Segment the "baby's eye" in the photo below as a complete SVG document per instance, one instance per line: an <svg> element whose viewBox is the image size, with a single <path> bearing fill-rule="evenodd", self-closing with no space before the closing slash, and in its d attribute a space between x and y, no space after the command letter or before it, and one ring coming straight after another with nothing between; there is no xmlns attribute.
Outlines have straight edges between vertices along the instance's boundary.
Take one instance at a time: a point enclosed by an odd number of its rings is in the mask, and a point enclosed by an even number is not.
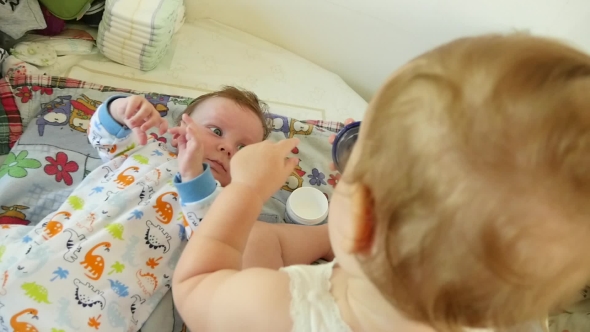
<svg viewBox="0 0 590 332"><path fill-rule="evenodd" d="M238 151L245 147L245 145L239 145L238 147Z"/></svg>
<svg viewBox="0 0 590 332"><path fill-rule="evenodd" d="M212 127L210 128L212 132L218 136L222 136L223 133L222 130L216 127Z"/></svg>

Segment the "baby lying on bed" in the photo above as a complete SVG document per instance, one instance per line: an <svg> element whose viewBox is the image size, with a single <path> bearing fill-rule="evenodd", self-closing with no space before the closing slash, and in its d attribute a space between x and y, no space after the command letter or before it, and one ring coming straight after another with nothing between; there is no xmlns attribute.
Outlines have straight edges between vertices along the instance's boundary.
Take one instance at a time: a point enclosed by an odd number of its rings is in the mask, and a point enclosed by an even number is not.
<svg viewBox="0 0 590 332"><path fill-rule="evenodd" d="M109 331L138 331L170 286L173 271L187 238L197 226L219 191L231 181L229 161L240 148L264 140L270 131L265 124L265 106L253 93L229 87L220 91L199 97L184 111L180 125L168 130L168 124L147 100L138 96L115 96L106 100L92 117L88 134L90 143L97 148L105 164L89 174L56 213L48 216L29 231L25 238L12 236L18 226L0 230L0 238L5 238L5 250L0 266L4 281L0 290L0 324L9 324L15 331L96 330L101 326ZM299 263L309 263L330 253L326 226L309 227L258 222L250 239L243 266L279 267ZM178 156L156 140L147 138L146 131L156 126L162 134L169 130L178 148ZM83 198L89 207L82 209L78 203ZM0 331L8 327L0 325Z"/></svg>

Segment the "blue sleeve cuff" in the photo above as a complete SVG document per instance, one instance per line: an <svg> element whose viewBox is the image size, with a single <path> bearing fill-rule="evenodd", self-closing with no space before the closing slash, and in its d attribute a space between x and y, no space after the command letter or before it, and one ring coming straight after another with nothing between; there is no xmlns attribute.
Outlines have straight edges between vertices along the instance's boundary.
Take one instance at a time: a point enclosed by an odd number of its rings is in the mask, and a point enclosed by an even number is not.
<svg viewBox="0 0 590 332"><path fill-rule="evenodd" d="M217 183L213 176L209 165L205 163L203 165L203 173L190 181L183 182L179 173L178 172L174 178L174 183L179 193L182 204L197 202L202 200L214 193L217 187Z"/></svg>
<svg viewBox="0 0 590 332"><path fill-rule="evenodd" d="M118 138L122 138L126 137L131 133L131 129L121 125L114 119L110 113L109 108L111 102L117 99L128 97L123 95L114 95L105 100L98 108L98 116L100 123L105 129L108 133Z"/></svg>

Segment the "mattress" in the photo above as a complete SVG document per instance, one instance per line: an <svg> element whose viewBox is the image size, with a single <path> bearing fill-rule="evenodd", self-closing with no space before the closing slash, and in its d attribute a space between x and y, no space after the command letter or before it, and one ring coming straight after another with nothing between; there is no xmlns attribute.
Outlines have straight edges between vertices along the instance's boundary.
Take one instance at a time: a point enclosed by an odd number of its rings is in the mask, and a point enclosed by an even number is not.
<svg viewBox="0 0 590 332"><path fill-rule="evenodd" d="M115 63L101 55L95 55L76 58L75 64L67 63L69 69L59 68L62 72L51 72L52 75L60 75L105 85L129 88L137 90L195 97L216 90L223 85L234 85L254 91L264 100L268 102L273 112L294 118L342 121L348 117L360 119L368 103L355 92L337 75L316 65L305 59L282 48L251 35L208 19L204 19L184 24L174 37L170 48L162 61L155 70L145 72Z"/></svg>

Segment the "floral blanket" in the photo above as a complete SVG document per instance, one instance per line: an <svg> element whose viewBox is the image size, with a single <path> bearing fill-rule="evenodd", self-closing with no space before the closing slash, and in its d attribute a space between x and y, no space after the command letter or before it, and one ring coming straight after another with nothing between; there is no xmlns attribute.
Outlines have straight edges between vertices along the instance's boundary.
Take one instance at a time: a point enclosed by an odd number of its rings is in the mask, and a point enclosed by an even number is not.
<svg viewBox="0 0 590 332"><path fill-rule="evenodd" d="M0 224L33 225L58 208L84 177L101 164L98 154L87 142L86 131L91 115L106 98L114 94L143 94L171 124L190 102L191 98L135 91L98 85L72 79L46 76L30 77L19 76L0 82L1 103L5 118L0 111L0 129L4 120L9 125L5 131L0 130L0 143L12 148L0 170ZM269 222L284 222L285 202L292 191L302 186L313 186L323 191L329 199L340 175L329 171L330 153L329 135L343 127L340 123L320 121L301 121L280 115L272 115L268 120L273 129L269 139L274 141L296 136L301 139L300 146L292 151L301 161L284 185L264 207L260 219ZM169 293L161 302L152 316L144 326L141 331L182 331L182 323L173 309L171 297ZM160 136L150 133L157 139L169 145L170 139L168 135Z"/></svg>

